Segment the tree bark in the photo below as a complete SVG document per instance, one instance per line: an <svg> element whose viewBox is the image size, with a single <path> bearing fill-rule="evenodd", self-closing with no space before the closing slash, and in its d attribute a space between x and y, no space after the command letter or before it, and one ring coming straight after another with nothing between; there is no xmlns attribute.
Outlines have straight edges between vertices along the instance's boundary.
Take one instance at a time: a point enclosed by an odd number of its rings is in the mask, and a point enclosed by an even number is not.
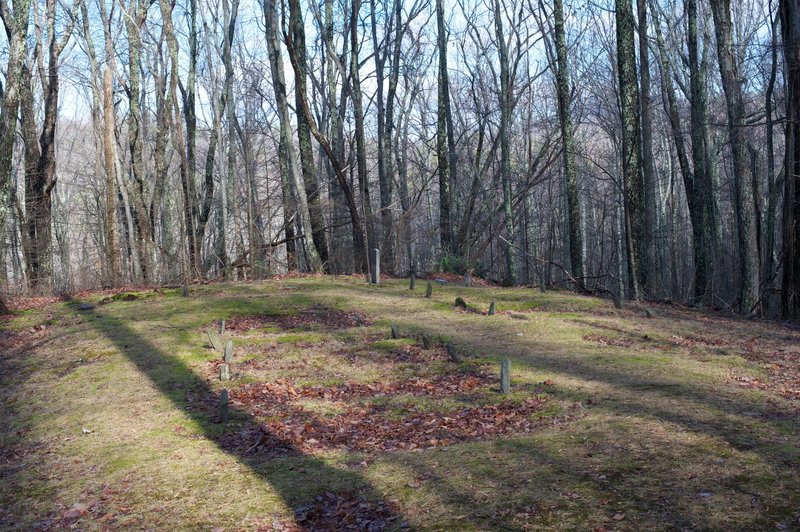
<svg viewBox="0 0 800 532"><path fill-rule="evenodd" d="M571 91L566 39L564 23L563 0L554 0L554 31L556 54L556 76L557 92L563 149L564 176L567 204L567 232L569 236L569 252L572 275L577 282L580 289L584 288L584 274L583 267L581 218L575 162L573 124L572 120L570 95Z"/></svg>
<svg viewBox="0 0 800 532"><path fill-rule="evenodd" d="M355 130L357 173L365 222L367 227L367 241L365 255L366 264L364 264L365 270L370 271L368 253L370 248L378 245L374 225L367 172L363 106L359 68L359 53L358 20L360 8L360 0L353 0L350 25L351 49L350 74Z"/></svg>
<svg viewBox="0 0 800 532"><path fill-rule="evenodd" d="M501 244L505 258L505 273L504 284L508 286L515 286L516 252L514 246L515 236L514 219L512 209L512 190L510 160L511 89L508 54L503 27L500 0L494 0L494 21L500 68L500 89L499 96L500 118L500 177L503 193L503 213L505 234Z"/></svg>
<svg viewBox="0 0 800 532"><path fill-rule="evenodd" d="M638 263L642 250L643 224L643 184L641 179L639 153L639 128L637 80L634 41L634 20L632 11L631 0L616 0L616 18L617 60L622 132L622 172L624 203L625 239L628 269L628 286L632 299L637 300L641 298L641 276Z"/></svg>
<svg viewBox="0 0 800 532"><path fill-rule="evenodd" d="M642 231L639 249L639 268L642 287L646 294L653 295L655 288L655 277L656 261L654 240L657 205L656 204L656 178L653 149L651 85L648 25L647 0L637 0L640 95L641 157L641 174L644 205L643 210Z"/></svg>
<svg viewBox="0 0 800 532"><path fill-rule="evenodd" d="M20 86L22 82L22 69L27 56L27 36L30 7L30 0L13 0L12 5L13 12L9 13L8 8L3 0L3 21L8 39L8 56L5 83L0 111L0 237L4 234L13 165L13 151L18 119L20 98Z"/></svg>
<svg viewBox="0 0 800 532"><path fill-rule="evenodd" d="M304 188L306 193L315 249L323 265L326 269L329 259L325 226L320 197L320 188L316 172L309 124L302 112L297 112L297 132L299 147L300 163L302 172ZM299 6L293 11L295 19L292 25L293 39L299 71L295 81L295 105L299 110L302 100L302 95L307 95L307 58L304 21L301 8Z"/></svg>
<svg viewBox="0 0 800 532"><path fill-rule="evenodd" d="M303 234L303 239L309 258L308 268L314 272L322 272L322 265L313 241L313 233L305 189L301 184L301 178L293 143L291 137L291 124L289 115L285 81L283 69L283 62L280 52L276 21L277 14L274 0L264 0L265 30L273 85L279 116L281 141L285 143L288 184L295 200ZM296 0L290 0L289 4L290 14L290 22L289 35L293 32L291 25L295 23L293 17L295 12L299 7ZM294 50L290 50L290 54L294 54Z"/></svg>
<svg viewBox="0 0 800 532"><path fill-rule="evenodd" d="M453 243L451 209L451 186L453 169L450 165L453 161L454 149L450 149L452 145L452 122L450 118L449 76L447 62L447 36L444 21L444 13L443 0L436 0L437 38L438 60L438 77L437 132L436 136L437 170L439 183L439 223L441 247L443 256L449 256L454 252Z"/></svg>
<svg viewBox="0 0 800 532"><path fill-rule="evenodd" d="M736 220L738 239L740 275L739 306L740 313L747 315L756 310L759 300L760 285L759 278L760 271L753 184L751 179L747 177L747 142L744 127L744 107L739 67L734 48L731 18L730 0L710 0L716 34L718 62L726 104L729 139L732 156Z"/></svg>
<svg viewBox="0 0 800 532"><path fill-rule="evenodd" d="M782 300L782 313L785 318L800 321L800 8L794 0L782 0L779 4L786 84L786 112L784 210L784 241L783 248L784 262Z"/></svg>

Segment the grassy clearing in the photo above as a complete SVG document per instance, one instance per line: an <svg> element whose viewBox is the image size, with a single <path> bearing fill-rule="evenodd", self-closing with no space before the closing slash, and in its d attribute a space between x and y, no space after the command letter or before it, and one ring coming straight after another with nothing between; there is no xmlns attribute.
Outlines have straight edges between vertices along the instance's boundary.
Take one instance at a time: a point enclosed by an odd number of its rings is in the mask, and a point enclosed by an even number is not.
<svg viewBox="0 0 800 532"><path fill-rule="evenodd" d="M790 328L659 306L652 320L636 309L617 310L605 301L566 293L435 285L432 301L424 298L424 285L410 293L404 281L390 281L376 288L350 278L317 278L194 287L188 300L174 290L117 297L88 311L77 311L78 301L22 312L0 325L0 373L3 410L0 431L0 528L19 529L75 526L80 529L165 528L267 528L292 521L296 511L326 492L390 503L396 518L390 525L434 530L511 529L800 529L800 383L800 333ZM319 308L369 316L366 325L337 326L292 321L227 332L237 345L230 393L267 384L279 390L324 390L329 396L300 397L287 404L311 422L327 423L358 411L370 411L380 423L402 422L412 412L436 417L470 408L494 407L503 401L493 383L431 395L416 388L383 394L362 393L363 386L427 382L476 372L495 376L504 356L512 359L513 405L534 398L544 403L531 416L535 431L415 451L367 452L328 447L275 454L243 450L253 426L282 419L266 405L259 410L234 400L229 424L214 423L213 399L220 389L215 366L221 355L210 348L205 331L222 319L291 315L298 320ZM452 341L468 358L461 364L449 363L443 344ZM463 297L477 313L453 309L455 297ZM430 351L418 347L423 333L436 342ZM390 340L389 324L397 323L402 338ZM497 316L482 314L496 300ZM334 395L343 387L352 395Z"/></svg>

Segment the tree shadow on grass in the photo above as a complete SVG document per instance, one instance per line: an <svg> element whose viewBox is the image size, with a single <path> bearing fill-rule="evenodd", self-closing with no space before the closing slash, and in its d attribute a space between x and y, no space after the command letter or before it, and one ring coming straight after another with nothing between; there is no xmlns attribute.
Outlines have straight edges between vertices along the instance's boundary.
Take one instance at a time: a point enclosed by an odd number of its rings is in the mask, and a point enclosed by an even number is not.
<svg viewBox="0 0 800 532"><path fill-rule="evenodd" d="M718 383L698 381L696 376L687 377L679 372L669 372L655 358L652 364L639 364L633 359L628 361L624 357L638 354L624 349L602 353L609 361L599 360L593 356L599 352L578 350L567 353L564 346L538 337L532 340L521 338L518 344L505 351L495 343L498 334L505 334L500 330L483 330L479 324L471 325L456 337L455 332L448 334L472 353L487 353L486 357L500 360L506 356L511 356L513 365L519 364L534 372L550 372L568 379L576 379L610 387L611 395L607 407L617 413L624 415L643 415L678 424L691 431L723 438L739 450L748 450L767 455L772 441L763 434L752 434L744 428L759 428L777 432L791 431L796 438L800 431L800 407L792 405L787 401L757 396L746 390ZM412 335L426 334L435 337L442 335L428 323L420 323L415 317L398 317L393 320ZM556 394L566 401L581 400L586 394L576 389L563 388ZM383 293L384 297L403 297L402 294ZM494 318L493 326L504 326ZM507 338L514 338L509 331ZM678 358L687 355L675 354ZM795 460L794 467L800 466Z"/></svg>
<svg viewBox="0 0 800 532"><path fill-rule="evenodd" d="M181 360L163 351L120 319L106 316L85 321L109 341L153 383L164 397L168 398L175 406L194 420L205 438L220 449L264 479L288 506L304 519L303 526L313 529L335 528L345 530L381 530L383 525L395 527L406 521L392 504L386 502L380 493L356 472L334 468L318 457L305 453L289 442L276 435L266 434L268 440L275 443L286 456L271 459L230 444L230 439L240 432L243 427L260 424L246 410L230 405L229 420L224 424L219 424L217 408L187 402L187 391L201 398L218 397L217 392ZM346 511L362 502L369 506L366 512L362 506L360 514ZM68 306L77 311L80 301L71 301ZM324 497L313 498L332 491L337 498ZM329 511L324 506L329 504L337 507ZM357 497L357 501L343 500L348 497Z"/></svg>

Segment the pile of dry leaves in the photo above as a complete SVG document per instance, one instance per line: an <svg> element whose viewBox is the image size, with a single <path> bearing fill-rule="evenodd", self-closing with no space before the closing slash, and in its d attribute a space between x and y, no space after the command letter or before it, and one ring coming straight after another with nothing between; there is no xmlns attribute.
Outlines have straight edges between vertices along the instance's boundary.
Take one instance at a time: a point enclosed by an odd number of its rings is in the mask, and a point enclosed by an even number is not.
<svg viewBox="0 0 800 532"><path fill-rule="evenodd" d="M395 528L398 517L398 513L393 503L382 501L372 501L348 492L337 494L327 493L316 498L311 504L298 508L292 521L277 521L272 524L273 530L280 530L288 532L309 532L338 530L343 531L354 531L377 532L384 530L391 525ZM405 528L402 523L400 528Z"/></svg>
<svg viewBox="0 0 800 532"><path fill-rule="evenodd" d="M372 325L374 319L356 310L348 312L344 312L319 305L316 305L293 315L286 314L274 315L239 316L226 320L226 329L232 331L244 331L272 326L282 329L291 329L306 328L317 325L331 330Z"/></svg>
<svg viewBox="0 0 800 532"><path fill-rule="evenodd" d="M584 335L582 340L592 342L607 346L624 347L630 347L634 344L631 340L623 338L616 338L603 335Z"/></svg>
<svg viewBox="0 0 800 532"><path fill-rule="evenodd" d="M500 403L463 408L444 412L423 410L409 401L403 405L403 416L399 417L382 406L373 404L351 405L342 413L331 417L322 417L297 405L268 394L262 395L257 403L241 403L239 394L231 393L231 404L246 408L254 417L269 420L260 425L250 425L225 443L238 449L244 448L273 455L289 453L316 453L335 449L347 451L378 452L435 448L460 442L486 439L508 434L529 433L537 424L534 414L543 408L545 401L540 398L530 398L521 403L508 400Z"/></svg>

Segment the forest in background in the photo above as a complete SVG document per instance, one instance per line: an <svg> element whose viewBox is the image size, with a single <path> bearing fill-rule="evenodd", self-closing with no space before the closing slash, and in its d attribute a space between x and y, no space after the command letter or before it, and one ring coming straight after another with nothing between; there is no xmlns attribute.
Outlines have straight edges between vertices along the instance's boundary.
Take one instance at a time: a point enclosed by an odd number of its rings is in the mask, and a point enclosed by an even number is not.
<svg viewBox="0 0 800 532"><path fill-rule="evenodd" d="M800 318L800 137L800 7L793 0L612 0L564 2L560 0L269 0L241 3L237 0L2 0L0 147L0 283L5 294L59 292L133 284L171 284L211 278L257 279L293 270L345 274L369 271L369 249L381 248L381 272L400 276L436 271L468 272L509 285L576 288L619 298L669 300L771 317Z"/></svg>

